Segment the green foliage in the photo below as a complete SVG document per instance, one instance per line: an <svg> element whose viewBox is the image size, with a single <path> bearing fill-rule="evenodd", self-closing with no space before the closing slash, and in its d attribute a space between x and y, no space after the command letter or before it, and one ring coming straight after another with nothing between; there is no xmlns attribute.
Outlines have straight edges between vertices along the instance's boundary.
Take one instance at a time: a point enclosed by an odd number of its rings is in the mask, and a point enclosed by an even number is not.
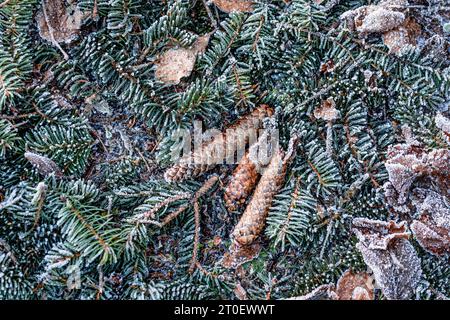
<svg viewBox="0 0 450 320"><path fill-rule="evenodd" d="M223 13L209 1L163 0L76 0L84 15L79 37L71 43L59 43L69 57L65 59L60 49L40 37L35 18L42 0L12 0L0 6L0 299L236 299L235 287L241 283L250 299L283 298L307 293L322 284L334 283L346 269L365 270L365 265L356 247L350 224L354 216L385 220L392 218L383 197L383 184L389 179L384 164L388 147L400 142L400 128L407 124L418 139L429 147L449 148L437 131L434 118L438 111L448 114L450 89L448 53L439 51L439 43L448 46L448 32L438 39L436 47L429 43L402 50L401 54L390 54L378 33L363 39L339 22L341 13L374 1L324 1L318 5L315 0L255 1L253 12ZM194 196L208 175L176 184L165 183L162 175L171 155L183 142L171 140L178 129L194 130L193 121L201 120L205 129L216 128L220 130L264 102L273 106L283 149L294 132L301 137L294 161L289 167L284 186L276 196L269 211L258 257L244 264L240 274L224 268L221 262L230 245L230 233L241 216L224 209L223 190L234 168L228 165L215 169L221 181L199 200L201 226L200 231L199 268L189 272L194 244L195 223ZM205 51L197 55L193 72L173 86L155 78L156 65L163 53L172 48L190 48L199 36L211 34ZM414 242L421 259L424 275L415 299L432 299L449 293L448 256L438 257L425 252ZM62 171L62 176L44 175L23 156L27 150L53 160ZM339 114L332 122L315 117L314 111L327 99L332 99ZM181 208L181 214L162 227L160 222ZM418 9L411 7L411 14L429 14Z"/></svg>

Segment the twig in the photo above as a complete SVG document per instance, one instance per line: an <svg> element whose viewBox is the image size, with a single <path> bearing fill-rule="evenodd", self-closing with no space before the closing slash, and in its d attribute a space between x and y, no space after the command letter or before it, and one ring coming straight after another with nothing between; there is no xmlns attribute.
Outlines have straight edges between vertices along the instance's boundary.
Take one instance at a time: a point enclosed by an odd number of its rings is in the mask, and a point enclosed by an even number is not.
<svg viewBox="0 0 450 320"><path fill-rule="evenodd" d="M12 0L5 0L4 2L0 3L0 8L5 6Z"/></svg>
<svg viewBox="0 0 450 320"><path fill-rule="evenodd" d="M188 193L183 193L171 197L159 203L152 209L143 213L142 218L144 219L150 217L150 218L154 218L155 213L161 209L161 208L166 206L176 201L184 199L187 199L192 195Z"/></svg>
<svg viewBox="0 0 450 320"><path fill-rule="evenodd" d="M200 226L200 213L199 202L195 200L194 205L194 213L195 223L194 240L194 244L193 253L189 269L189 272L192 273L197 265L198 263L198 250L199 246Z"/></svg>
<svg viewBox="0 0 450 320"><path fill-rule="evenodd" d="M199 246L200 228L200 215L199 198L203 196L207 191L211 189L214 184L216 183L219 178L215 175L208 179L196 193L193 200L194 204L195 231L194 234L194 244L193 253L190 265L189 272L192 273L197 266L198 262L198 250Z"/></svg>

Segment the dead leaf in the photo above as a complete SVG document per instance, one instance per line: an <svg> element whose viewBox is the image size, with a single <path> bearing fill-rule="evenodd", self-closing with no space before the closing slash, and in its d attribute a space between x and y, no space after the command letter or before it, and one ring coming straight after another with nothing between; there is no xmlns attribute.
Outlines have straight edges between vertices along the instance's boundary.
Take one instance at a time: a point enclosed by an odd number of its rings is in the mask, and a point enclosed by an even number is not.
<svg viewBox="0 0 450 320"><path fill-rule="evenodd" d="M322 103L319 107L314 110L314 115L317 119L321 119L327 121L332 121L338 118L339 116L339 112L335 107L336 105L333 98L332 99L331 97L322 102Z"/></svg>
<svg viewBox="0 0 450 320"><path fill-rule="evenodd" d="M212 0L213 3L221 10L227 13L234 12L252 12L253 10L253 1L245 0Z"/></svg>
<svg viewBox="0 0 450 320"><path fill-rule="evenodd" d="M53 43L55 41L58 43L68 43L74 40L80 32L81 23L84 16L82 12L77 5L71 5L67 7L64 0L43 0L41 9L36 16L40 36L44 39Z"/></svg>
<svg viewBox="0 0 450 320"><path fill-rule="evenodd" d="M373 272L376 284L380 287L385 297L392 300L401 299L409 299L413 294L422 276L421 262L414 248L408 240L410 234L406 230L406 222L397 223L393 221L388 222L377 220L372 220L365 218L353 218L353 230L359 241L356 246L361 253L366 264Z"/></svg>
<svg viewBox="0 0 450 320"><path fill-rule="evenodd" d="M344 272L337 283L336 292L339 300L374 300L373 283L372 285L373 280L369 274L364 272L358 273L354 273L350 270Z"/></svg>
<svg viewBox="0 0 450 320"><path fill-rule="evenodd" d="M191 49L179 48L167 50L156 63L156 68L155 75L157 79L165 83L170 84L178 84L182 78L190 75L193 69L195 63L196 55Z"/></svg>
<svg viewBox="0 0 450 320"><path fill-rule="evenodd" d="M235 269L245 263L250 261L254 259L259 255L261 248L261 244L259 241L255 241L250 245L242 246L235 242L232 243L228 252L224 256L222 260L222 265L226 268L231 268Z"/></svg>
<svg viewBox="0 0 450 320"><path fill-rule="evenodd" d="M171 49L163 53L162 55L155 64L156 66L155 77L159 80L167 84L179 84L182 78L187 77L191 74L195 64L197 54L204 52L209 42L210 34L206 34L206 35L199 37L191 48L177 48Z"/></svg>
<svg viewBox="0 0 450 320"><path fill-rule="evenodd" d="M335 67L334 61L331 59L326 62L321 64L320 68L320 72L323 73L330 73L334 71Z"/></svg>
<svg viewBox="0 0 450 320"><path fill-rule="evenodd" d="M397 54L403 48L408 45L415 46L417 42L417 39L421 33L421 26L409 17L405 22L396 28L389 31L383 34L383 41L385 45L389 48L389 52Z"/></svg>
<svg viewBox="0 0 450 320"><path fill-rule="evenodd" d="M247 293L246 291L242 286L240 282L238 282L234 290L234 292L236 296L239 300L248 300Z"/></svg>
<svg viewBox="0 0 450 320"><path fill-rule="evenodd" d="M439 193L432 190L417 188L411 192L413 200L412 203L416 207L419 218L414 221L411 226L411 229L418 243L427 251L436 255L442 255L446 253L450 253L450 207L446 198Z"/></svg>
<svg viewBox="0 0 450 320"><path fill-rule="evenodd" d="M427 251L433 254L437 255L441 255L447 252L448 254L450 251L450 232L448 229L436 226L432 221L427 220L423 221L416 220L411 224L411 229L416 239L423 248Z"/></svg>
<svg viewBox="0 0 450 320"><path fill-rule="evenodd" d="M401 0L387 0L381 2L377 5L370 5L362 6L353 10L347 11L341 15L340 19L346 21L348 26L351 31L357 30L359 33L364 34L386 32L395 28L402 24L405 19L405 15L401 12L397 10L403 10L407 4L407 1Z"/></svg>

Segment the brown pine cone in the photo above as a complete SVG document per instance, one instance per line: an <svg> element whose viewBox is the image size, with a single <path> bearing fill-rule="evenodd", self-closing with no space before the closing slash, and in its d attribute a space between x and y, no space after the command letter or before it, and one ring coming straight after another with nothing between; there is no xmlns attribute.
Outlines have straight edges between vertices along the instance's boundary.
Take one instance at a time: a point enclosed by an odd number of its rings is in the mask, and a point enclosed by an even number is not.
<svg viewBox="0 0 450 320"><path fill-rule="evenodd" d="M283 165L283 151L279 149L274 154L269 164L265 169L257 186L253 196L232 234L235 241L242 245L249 245L256 239L263 229L265 224L265 220L274 197L282 186L287 167Z"/></svg>
<svg viewBox="0 0 450 320"><path fill-rule="evenodd" d="M292 136L287 153L285 154L282 149L278 147L274 152L269 164L265 168L251 200L234 230L231 237L239 244L243 246L252 244L257 238L265 226L265 221L273 200L275 196L283 185L288 165L294 154L294 146L299 137Z"/></svg>
<svg viewBox="0 0 450 320"><path fill-rule="evenodd" d="M259 177L256 166L249 158L249 153L247 153L241 160L239 164L233 173L232 177L229 182L225 190L224 197L225 204L229 211L235 211L244 204L246 200L250 195L256 184Z"/></svg>
<svg viewBox="0 0 450 320"><path fill-rule="evenodd" d="M179 162L167 169L164 176L166 181L171 182L182 181L187 179L196 177L213 168L218 163L224 160L224 155L216 150L221 150L227 141L237 141L244 137L245 141L243 142L248 142L248 135L241 133L245 133L252 129L258 129L262 127L262 121L264 118L273 114L273 109L267 105L261 105L249 114L241 118L234 124L226 129L220 136L216 137L213 141L206 143L202 146L201 151L193 151L190 156L181 158Z"/></svg>

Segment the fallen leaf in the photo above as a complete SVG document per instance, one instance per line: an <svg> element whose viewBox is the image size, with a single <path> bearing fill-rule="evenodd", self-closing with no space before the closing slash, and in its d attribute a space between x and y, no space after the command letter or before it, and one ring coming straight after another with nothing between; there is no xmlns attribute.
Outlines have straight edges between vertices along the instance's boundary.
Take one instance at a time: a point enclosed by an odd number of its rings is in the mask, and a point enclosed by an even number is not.
<svg viewBox="0 0 450 320"><path fill-rule="evenodd" d="M197 55L205 50L209 41L210 34L207 34L198 38L191 48L177 48L171 49L163 53L161 57L157 60L156 65L155 77L159 80L167 84L179 84L179 83L183 77L188 77L191 73L194 67Z"/></svg>
<svg viewBox="0 0 450 320"><path fill-rule="evenodd" d="M246 291L242 286L240 282L238 282L234 290L234 292L236 296L239 300L248 300L247 296L247 292Z"/></svg>
<svg viewBox="0 0 450 320"><path fill-rule="evenodd" d="M385 45L389 48L389 52L397 54L401 51L401 49L409 45L414 46L416 45L417 39L421 33L421 29L420 25L416 23L412 18L407 18L404 23L397 27L383 34L383 41Z"/></svg>
<svg viewBox="0 0 450 320"><path fill-rule="evenodd" d="M380 2L378 5L368 5L344 12L339 19L346 21L348 26L351 31L357 30L359 33L364 34L386 32L395 28L402 24L405 19L405 15L398 10L404 9L408 2L404 0L388 0Z"/></svg>
<svg viewBox="0 0 450 320"><path fill-rule="evenodd" d="M252 12L253 10L253 1L245 0L212 0L213 3L221 10L227 13L234 12Z"/></svg>
<svg viewBox="0 0 450 320"><path fill-rule="evenodd" d="M339 116L339 112L335 107L336 105L333 98L329 98L322 102L322 103L319 107L314 110L314 115L317 119L321 119L327 121L332 121L338 118Z"/></svg>
<svg viewBox="0 0 450 320"><path fill-rule="evenodd" d="M421 262L414 248L408 240L410 234L406 230L406 222L397 223L393 221L388 222L377 220L372 220L365 218L355 218L353 221L353 230L359 241L356 246L361 253L366 264L373 272L376 284L380 287L384 295L387 299L398 300L410 299L421 278L422 273L421 266Z"/></svg>
<svg viewBox="0 0 450 320"><path fill-rule="evenodd" d="M416 239L421 246L427 251L433 254L437 255L441 255L447 252L448 254L450 251L450 232L448 229L436 226L433 222L427 220L423 221L416 220L411 224L411 229Z"/></svg>
<svg viewBox="0 0 450 320"><path fill-rule="evenodd" d="M344 272L338 281L335 292L340 300L374 300L373 283L372 285L373 280L371 276L367 273L363 272L357 273L353 273L351 270Z"/></svg>
<svg viewBox="0 0 450 320"><path fill-rule="evenodd" d="M41 9L36 16L40 36L44 39L53 43L55 41L58 43L68 43L74 40L80 32L81 23L84 16L82 11L75 5L73 5L66 7L64 0L43 0Z"/></svg>

